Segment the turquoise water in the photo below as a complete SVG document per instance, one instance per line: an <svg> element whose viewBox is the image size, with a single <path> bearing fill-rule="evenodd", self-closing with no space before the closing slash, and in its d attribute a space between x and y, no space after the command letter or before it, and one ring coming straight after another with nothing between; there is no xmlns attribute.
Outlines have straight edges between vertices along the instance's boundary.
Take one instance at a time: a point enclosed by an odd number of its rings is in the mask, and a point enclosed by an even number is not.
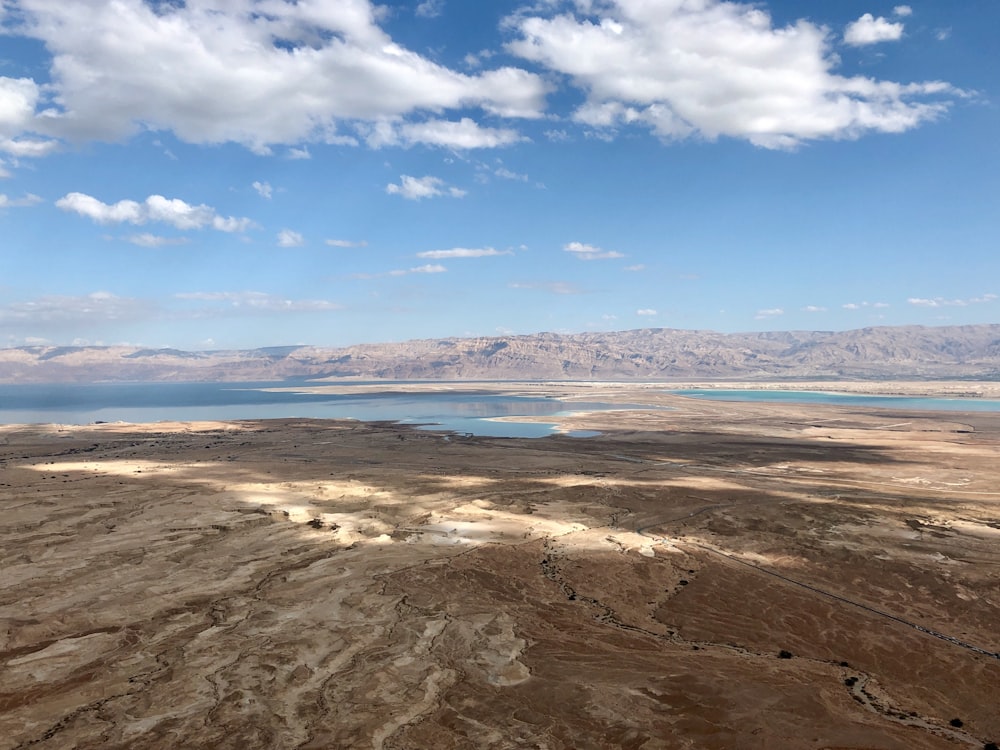
<svg viewBox="0 0 1000 750"><path fill-rule="evenodd" d="M995 400L960 398L933 398L847 394L809 391L717 390L692 389L688 390L671 391L672 394L711 400L779 402L805 404L809 403L913 410L952 411L1000 411L1000 400Z"/></svg>
<svg viewBox="0 0 1000 750"><path fill-rule="evenodd" d="M365 421L394 421L435 429L497 437L543 437L554 433L555 423L490 421L496 417L556 417L578 410L621 408L599 403L569 403L549 398L514 396L484 391L473 393L406 393L392 390L392 384L383 384L386 391L339 395L287 391L272 392L262 389L296 387L288 382L261 383L161 383L61 385L0 385L0 424L50 423L65 424L86 424L97 422L151 423L161 421L180 421L291 418L350 419ZM596 433L578 432L569 434L584 438Z"/></svg>

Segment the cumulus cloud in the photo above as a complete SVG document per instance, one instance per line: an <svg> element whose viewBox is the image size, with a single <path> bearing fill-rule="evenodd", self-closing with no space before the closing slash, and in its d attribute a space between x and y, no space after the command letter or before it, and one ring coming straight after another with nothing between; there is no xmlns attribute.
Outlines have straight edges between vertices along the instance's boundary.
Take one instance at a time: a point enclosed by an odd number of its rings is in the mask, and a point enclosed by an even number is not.
<svg viewBox="0 0 1000 750"><path fill-rule="evenodd" d="M304 246L305 242L304 238L301 233L288 229L282 229L277 236L277 242L278 246L287 248Z"/></svg>
<svg viewBox="0 0 1000 750"><path fill-rule="evenodd" d="M221 3L91 0L87 3L20 0L16 20L5 23L5 30L41 41L52 56L49 74L50 106L39 112L39 85L26 79L1 79L0 110L14 120L11 138L30 130L61 138L116 140L144 129L172 131L179 139L192 143L238 142L262 154L279 144L300 146L303 142L350 143L355 125L385 118L408 118L418 123L426 112L467 111L472 108L504 117L537 117L542 114L549 86L541 76L519 68L501 67L469 75L448 68L395 42L379 24L386 12L368 0L280 2L276 0L227 0ZM438 3L424 2L425 15Z"/></svg>
<svg viewBox="0 0 1000 750"><path fill-rule="evenodd" d="M636 315L641 316L648 317L652 317L658 315L657 310L648 308L636 310Z"/></svg>
<svg viewBox="0 0 1000 750"><path fill-rule="evenodd" d="M159 195L151 195L142 203L131 200L122 200L109 205L91 196L73 191L57 201L55 205L65 211L76 213L100 224L126 223L140 225L150 222L163 222L182 230L210 228L225 232L243 232L255 225L249 218L220 217L213 208L203 204L195 206L178 199L169 199Z"/></svg>
<svg viewBox="0 0 1000 750"><path fill-rule="evenodd" d="M863 46L886 41L896 41L902 37L904 27L902 23L893 23L882 17L875 17L870 13L866 13L857 20L847 25L844 34L844 42L853 46ZM896 15L909 15L905 11ZM902 8L907 6L898 6Z"/></svg>
<svg viewBox="0 0 1000 750"><path fill-rule="evenodd" d="M805 141L827 138L855 138L869 132L902 132L942 114L949 105L945 97L964 93L940 82L902 84L863 77L844 77L833 72L838 63L828 29L803 19L779 28L759 5L744 2L655 0L604 0L600 2L576 2L571 9L561 2L544 3L507 21L517 37L506 46L509 52L568 77L586 95L572 119L605 133L624 126L641 125L665 139L734 137L768 148L791 148Z"/></svg>
<svg viewBox="0 0 1000 750"><path fill-rule="evenodd" d="M826 312L828 308L814 305L809 305L801 308L803 312L813 313Z"/></svg>
<svg viewBox="0 0 1000 750"><path fill-rule="evenodd" d="M507 250L501 251L491 247L484 248L456 248L445 250L439 250L425 251L417 253L417 257L429 259L472 258L508 255L513 255L513 251Z"/></svg>
<svg viewBox="0 0 1000 750"><path fill-rule="evenodd" d="M409 175L401 175L401 180L399 184L390 183L385 189L388 194L400 195L405 199L418 201L426 198L446 196L460 198L466 195L466 191L453 187L449 187L439 178L432 176L427 176L420 178L413 177Z"/></svg>
<svg viewBox="0 0 1000 750"><path fill-rule="evenodd" d="M493 128L481 126L470 118L465 117L457 121L434 119L416 123L408 123L385 119L374 123L367 129L365 139L369 146L376 148L387 146L402 146L407 147L418 144L457 149L497 148L514 144L526 139L515 130L503 128Z"/></svg>
<svg viewBox="0 0 1000 750"><path fill-rule="evenodd" d="M893 8L893 14L899 17L906 17L912 15L913 12L911 7L907 5L900 5Z"/></svg>
<svg viewBox="0 0 1000 750"><path fill-rule="evenodd" d="M0 76L0 151L18 157L45 156L58 146L56 141L49 139L41 139L27 135L35 130L34 124L36 109L40 100L40 89L36 82L27 78L13 78Z"/></svg>
<svg viewBox="0 0 1000 750"><path fill-rule="evenodd" d="M623 258L627 256L617 251L606 251L601 248L587 244L578 242L570 242L563 247L563 250L571 254L579 259L588 261L593 260Z"/></svg>
<svg viewBox="0 0 1000 750"><path fill-rule="evenodd" d="M912 305L922 307L938 308L943 307L964 307L976 304L990 303L998 299L997 294L985 294L979 297L975 297L964 299L947 299L942 297L930 298L908 298L907 302Z"/></svg>

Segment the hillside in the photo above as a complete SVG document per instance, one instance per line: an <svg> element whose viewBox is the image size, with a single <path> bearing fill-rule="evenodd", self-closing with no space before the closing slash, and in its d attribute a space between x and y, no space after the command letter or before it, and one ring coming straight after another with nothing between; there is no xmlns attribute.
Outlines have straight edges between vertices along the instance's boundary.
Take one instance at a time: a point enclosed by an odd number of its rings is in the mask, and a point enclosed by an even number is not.
<svg viewBox="0 0 1000 750"><path fill-rule="evenodd" d="M664 380L674 379L915 378L1000 378L1000 324L946 327L876 327L837 332L802 331L729 334L657 328L604 333L557 334L426 340L332 348L293 346L236 351L188 351L126 347L69 347L37 346L0 349L0 383L130 381L244 381L304 378L487 380L531 379Z"/></svg>

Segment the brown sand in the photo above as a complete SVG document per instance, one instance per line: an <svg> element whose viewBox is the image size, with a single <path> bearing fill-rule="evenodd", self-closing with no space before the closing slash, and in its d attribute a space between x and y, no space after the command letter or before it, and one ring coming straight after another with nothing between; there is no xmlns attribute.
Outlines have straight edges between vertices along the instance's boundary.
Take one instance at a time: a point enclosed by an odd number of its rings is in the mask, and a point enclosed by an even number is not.
<svg viewBox="0 0 1000 750"><path fill-rule="evenodd" d="M639 410L576 415L564 427L608 431L596 438L497 439L449 437L392 425L300 420L190 424L0 427L0 748L975 748L1000 737L1000 435L1000 415L906 413L835 407L700 402L632 388L560 385L548 392L672 405L676 411Z"/></svg>

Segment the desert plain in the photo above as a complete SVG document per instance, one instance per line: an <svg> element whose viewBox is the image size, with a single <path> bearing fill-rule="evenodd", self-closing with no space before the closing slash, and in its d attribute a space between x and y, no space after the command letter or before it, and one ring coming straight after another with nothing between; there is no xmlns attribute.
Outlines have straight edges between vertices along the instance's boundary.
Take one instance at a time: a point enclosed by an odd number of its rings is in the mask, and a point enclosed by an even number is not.
<svg viewBox="0 0 1000 750"><path fill-rule="evenodd" d="M617 401L627 408L562 417L562 429L599 431L597 436L530 439L470 437L393 424L299 419L202 423L1 426L0 450L0 748L702 748L931 749L988 747L1000 733L1000 412L902 412L858 407L697 401L650 387L590 384L539 384L527 390L571 399ZM955 392L922 384L922 395ZM961 382L959 395L983 395Z"/></svg>

